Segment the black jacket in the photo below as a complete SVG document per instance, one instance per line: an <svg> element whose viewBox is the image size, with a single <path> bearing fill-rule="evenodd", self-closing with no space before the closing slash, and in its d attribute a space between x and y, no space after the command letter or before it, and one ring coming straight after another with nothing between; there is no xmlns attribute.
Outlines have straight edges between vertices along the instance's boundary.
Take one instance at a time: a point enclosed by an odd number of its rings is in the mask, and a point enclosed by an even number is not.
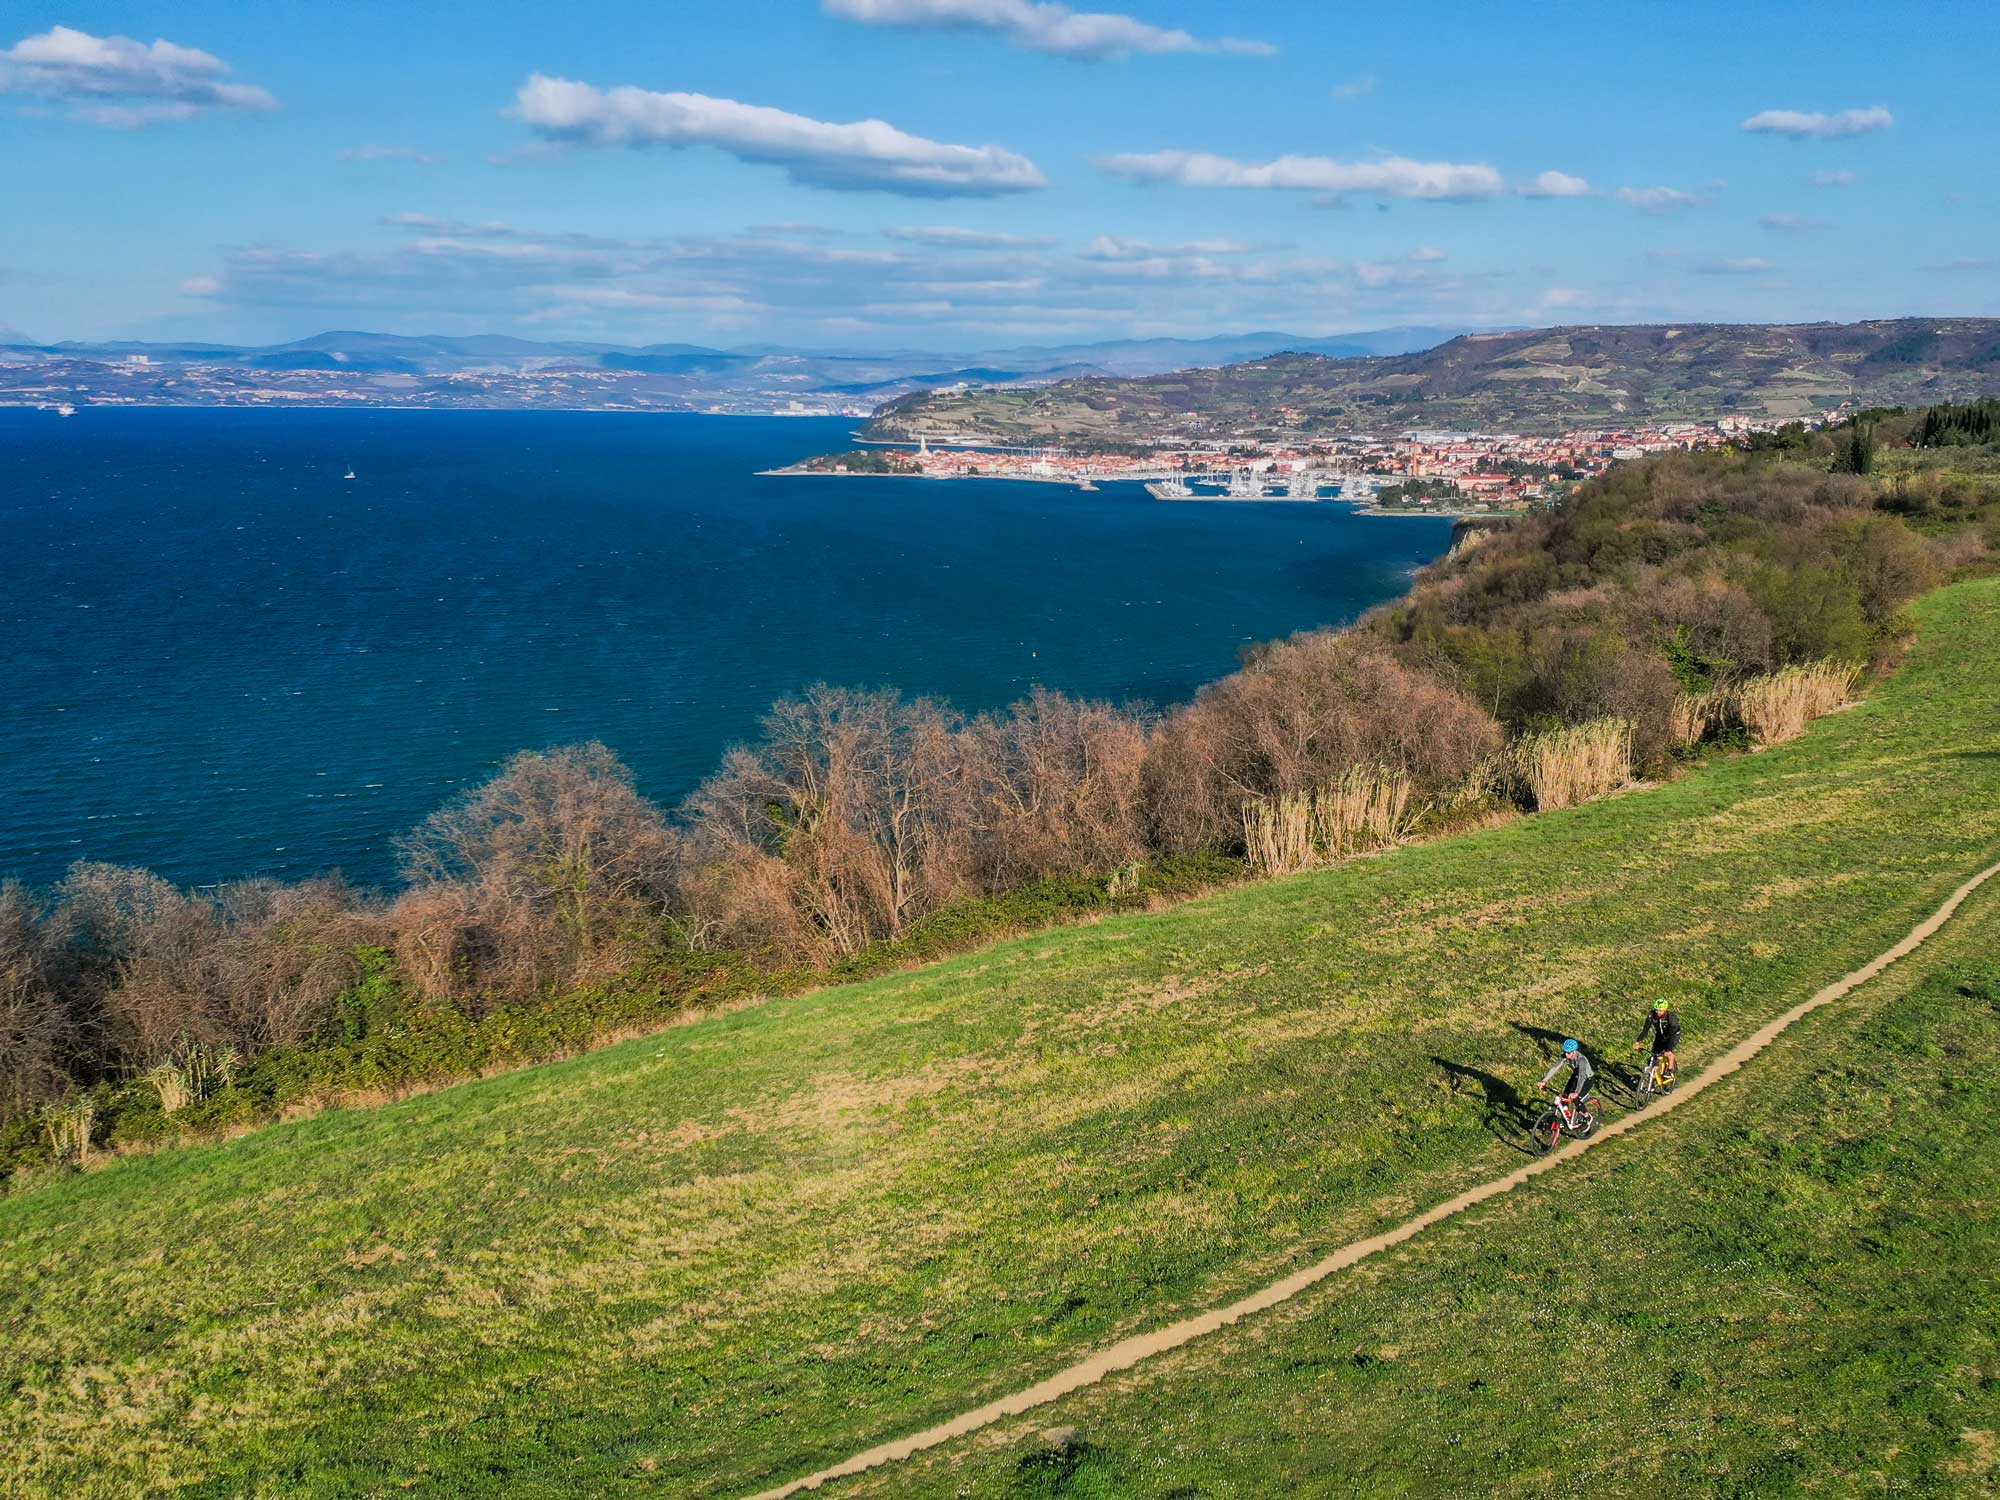
<svg viewBox="0 0 2000 1500"><path fill-rule="evenodd" d="M1648 1012L1636 1040L1644 1041L1650 1033L1654 1039L1654 1051L1677 1051L1681 1036L1681 1021L1677 1012L1670 1010L1666 1013Z"/></svg>

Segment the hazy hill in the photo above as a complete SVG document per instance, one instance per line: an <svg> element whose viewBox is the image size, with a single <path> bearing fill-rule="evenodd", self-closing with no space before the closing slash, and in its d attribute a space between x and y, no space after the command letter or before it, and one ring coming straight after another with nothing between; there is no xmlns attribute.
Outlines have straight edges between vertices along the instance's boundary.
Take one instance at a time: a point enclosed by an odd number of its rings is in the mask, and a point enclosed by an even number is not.
<svg viewBox="0 0 2000 1500"><path fill-rule="evenodd" d="M1710 419L1726 413L1793 419L1842 405L1912 404L2000 389L2000 319L1892 319L1854 324L1581 326L1463 335L1423 352L1348 359L1289 352L1218 368L1133 379L1081 379L1025 391L977 390L906 396L880 413L874 426L879 437L966 434L1001 440L1113 441L1171 432L1208 436L1280 426L1317 430L1368 430L1411 426L1544 429L1642 419Z"/></svg>
<svg viewBox="0 0 2000 1500"><path fill-rule="evenodd" d="M682 343L636 345L583 341L537 341L501 335L411 336L342 329L265 346L136 341L35 343L0 331L0 401L11 391L40 400L71 395L84 402L251 404L276 397L288 403L522 406L546 405L786 411L804 399L858 413L913 391L969 384L1006 388L1088 376L1137 376L1250 359L1289 349L1349 357L1408 350L1450 335L1448 330L1412 328L1367 332L1320 339L1273 331L1203 339L1152 339L967 351L802 349L764 343L725 349Z"/></svg>

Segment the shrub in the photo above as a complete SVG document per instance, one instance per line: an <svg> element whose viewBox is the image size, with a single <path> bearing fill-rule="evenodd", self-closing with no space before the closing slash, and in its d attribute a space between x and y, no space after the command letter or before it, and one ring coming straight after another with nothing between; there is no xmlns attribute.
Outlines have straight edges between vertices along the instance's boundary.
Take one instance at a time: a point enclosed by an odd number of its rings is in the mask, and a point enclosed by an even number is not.
<svg viewBox="0 0 2000 1500"><path fill-rule="evenodd" d="M1337 784L1354 767L1381 767L1407 776L1413 794L1431 798L1453 789L1502 742L1497 722L1465 696L1364 637L1317 632L1274 645L1249 666L1213 685L1170 718L1147 755L1146 789L1155 840L1170 853L1225 847L1243 837L1246 805L1254 800L1306 795Z"/></svg>
<svg viewBox="0 0 2000 1500"><path fill-rule="evenodd" d="M1630 779L1632 764L1632 726L1623 719L1601 719L1578 725L1526 734L1514 742L1510 756L1515 773L1537 810L1552 810L1586 802L1616 789Z"/></svg>
<svg viewBox="0 0 2000 1500"><path fill-rule="evenodd" d="M1811 721L1847 703L1862 670L1856 664L1824 660L1782 669L1741 683L1734 692L1734 705L1745 726L1759 743L1769 745L1797 738Z"/></svg>

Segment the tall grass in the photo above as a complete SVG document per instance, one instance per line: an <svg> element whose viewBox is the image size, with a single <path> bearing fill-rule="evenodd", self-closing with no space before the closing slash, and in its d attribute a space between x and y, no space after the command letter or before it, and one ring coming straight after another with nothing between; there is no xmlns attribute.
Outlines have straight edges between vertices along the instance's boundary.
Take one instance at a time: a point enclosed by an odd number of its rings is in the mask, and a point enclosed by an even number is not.
<svg viewBox="0 0 2000 1500"><path fill-rule="evenodd" d="M1245 844L1252 864L1267 874L1286 874L1393 843L1407 831L1411 820L1412 783L1403 771L1377 766L1350 767L1335 783L1311 791L1250 800L1244 807Z"/></svg>
<svg viewBox="0 0 2000 1500"><path fill-rule="evenodd" d="M1631 778L1633 727L1627 719L1604 718L1577 725L1523 735L1512 745L1511 758L1515 777L1529 794L1537 810L1552 810L1586 802L1614 790Z"/></svg>
<svg viewBox="0 0 2000 1500"><path fill-rule="evenodd" d="M96 1104L87 1096L78 1096L66 1103L47 1107L42 1114L43 1129L49 1143L51 1155L56 1162L87 1166L89 1161L96 1118Z"/></svg>
<svg viewBox="0 0 2000 1500"><path fill-rule="evenodd" d="M1725 689L1704 692L1684 693L1677 696L1670 707L1668 717L1668 734L1674 744L1687 747L1700 743L1713 731L1727 723L1734 705L1733 695Z"/></svg>
<svg viewBox="0 0 2000 1500"><path fill-rule="evenodd" d="M1754 738L1761 744L1778 744L1798 737L1813 720L1847 703L1862 671L1857 664L1827 659L1790 667L1742 682L1734 694L1736 711Z"/></svg>
<svg viewBox="0 0 2000 1500"><path fill-rule="evenodd" d="M234 1075L238 1059L237 1049L229 1045L211 1047L195 1042L185 1042L143 1075L143 1081L156 1092L163 1115L171 1116L228 1084Z"/></svg>
<svg viewBox="0 0 2000 1500"><path fill-rule="evenodd" d="M1276 875L1295 873L1319 863L1314 845L1312 799L1310 794L1301 793L1249 800L1243 810L1246 851L1253 866L1265 873Z"/></svg>

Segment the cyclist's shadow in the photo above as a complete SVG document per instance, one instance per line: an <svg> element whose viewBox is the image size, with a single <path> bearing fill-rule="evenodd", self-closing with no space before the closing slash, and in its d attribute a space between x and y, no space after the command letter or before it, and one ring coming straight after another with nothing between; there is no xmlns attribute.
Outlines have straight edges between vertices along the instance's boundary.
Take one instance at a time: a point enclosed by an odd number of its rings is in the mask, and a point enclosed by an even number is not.
<svg viewBox="0 0 2000 1500"><path fill-rule="evenodd" d="M1522 1139L1535 1114L1530 1101L1511 1083L1490 1072L1434 1055L1431 1060L1452 1079L1454 1093L1460 1080L1475 1084L1482 1090L1484 1110L1482 1124L1487 1130L1504 1143L1527 1154L1533 1153Z"/></svg>
<svg viewBox="0 0 2000 1500"><path fill-rule="evenodd" d="M1583 1049L1596 1068L1600 1087L1609 1086L1613 1101L1623 1106L1630 1106L1630 1097L1639 1080L1639 1069L1626 1062L1617 1060L1589 1039L1578 1037ZM1565 1033L1518 1021L1509 1021L1511 1027L1536 1043L1544 1063L1552 1062L1559 1053L1560 1043L1576 1033Z"/></svg>

